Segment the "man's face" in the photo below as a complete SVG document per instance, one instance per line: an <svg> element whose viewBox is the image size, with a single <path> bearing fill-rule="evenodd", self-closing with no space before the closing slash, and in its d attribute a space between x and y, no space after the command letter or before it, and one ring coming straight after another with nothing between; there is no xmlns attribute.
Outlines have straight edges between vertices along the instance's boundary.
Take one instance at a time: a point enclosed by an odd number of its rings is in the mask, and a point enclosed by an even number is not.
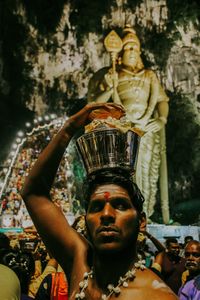
<svg viewBox="0 0 200 300"><path fill-rule="evenodd" d="M139 57L140 57L140 50L137 44L129 42L124 46L122 60L123 65L134 68L137 65Z"/></svg>
<svg viewBox="0 0 200 300"><path fill-rule="evenodd" d="M193 244L192 242L188 244L185 249L186 267L188 270L193 271L200 271L200 244L194 243Z"/></svg>
<svg viewBox="0 0 200 300"><path fill-rule="evenodd" d="M127 190L115 184L103 184L95 189L91 196L88 209L86 216L86 222L90 237L95 249L100 252L105 251L112 251L117 252L122 250L132 245L136 242L139 228L139 219L138 214L136 210L133 205Z"/></svg>
<svg viewBox="0 0 200 300"><path fill-rule="evenodd" d="M175 257L179 256L180 250L180 245L177 243L170 243L168 248L168 252L171 256Z"/></svg>

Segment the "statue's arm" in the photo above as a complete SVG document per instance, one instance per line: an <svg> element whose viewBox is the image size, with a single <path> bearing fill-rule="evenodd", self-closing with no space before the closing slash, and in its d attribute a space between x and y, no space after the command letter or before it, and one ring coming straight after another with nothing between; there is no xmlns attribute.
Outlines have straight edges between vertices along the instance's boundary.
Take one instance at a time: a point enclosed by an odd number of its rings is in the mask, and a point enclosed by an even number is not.
<svg viewBox="0 0 200 300"><path fill-rule="evenodd" d="M117 104L122 105L122 104L117 91L118 81L118 73L113 74L112 69L105 67L96 72L92 77L89 82L88 86L88 90L87 101L90 102L104 103L109 101L111 98L113 102Z"/></svg>
<svg viewBox="0 0 200 300"><path fill-rule="evenodd" d="M148 108L146 115L146 117L148 113L151 117L150 121L145 127L145 131L150 132L150 131L155 132L156 132L162 129L167 122L167 119L169 111L169 107L168 103L169 99L166 94L156 76L154 72L150 71L151 77L151 93Z"/></svg>

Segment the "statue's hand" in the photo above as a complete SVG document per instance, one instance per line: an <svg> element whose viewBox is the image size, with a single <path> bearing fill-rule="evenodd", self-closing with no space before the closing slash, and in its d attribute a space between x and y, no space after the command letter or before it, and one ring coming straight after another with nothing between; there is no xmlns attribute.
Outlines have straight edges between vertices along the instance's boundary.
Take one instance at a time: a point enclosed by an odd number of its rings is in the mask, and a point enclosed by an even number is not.
<svg viewBox="0 0 200 300"><path fill-rule="evenodd" d="M118 85L118 74L117 72L113 72L113 71L111 68L108 73L106 73L104 77L107 85L109 88L113 88L113 86L117 87Z"/></svg>
<svg viewBox="0 0 200 300"><path fill-rule="evenodd" d="M155 119L154 119L149 122L145 127L144 130L147 132L157 132L163 128L166 122L163 122L165 121L161 118L163 117Z"/></svg>

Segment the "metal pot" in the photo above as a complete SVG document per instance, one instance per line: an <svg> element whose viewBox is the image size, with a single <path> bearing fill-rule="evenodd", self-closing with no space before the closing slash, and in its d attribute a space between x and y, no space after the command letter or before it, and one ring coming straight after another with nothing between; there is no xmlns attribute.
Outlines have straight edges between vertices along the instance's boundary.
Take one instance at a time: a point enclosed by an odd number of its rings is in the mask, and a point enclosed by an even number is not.
<svg viewBox="0 0 200 300"><path fill-rule="evenodd" d="M82 158L86 171L88 175L100 169L113 168L121 168L133 173L135 172L140 138L136 133L130 130L124 133L119 130L115 128L108 128L106 129L98 129L82 135L82 136L77 139L76 144L79 152Z"/></svg>

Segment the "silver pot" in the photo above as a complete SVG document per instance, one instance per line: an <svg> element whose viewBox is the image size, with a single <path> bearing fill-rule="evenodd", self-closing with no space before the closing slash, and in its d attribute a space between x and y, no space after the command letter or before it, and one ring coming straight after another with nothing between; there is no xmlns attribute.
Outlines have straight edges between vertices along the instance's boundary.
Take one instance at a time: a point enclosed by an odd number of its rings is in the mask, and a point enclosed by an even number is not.
<svg viewBox="0 0 200 300"><path fill-rule="evenodd" d="M140 138L135 132L131 131L127 131L127 133L123 133L117 129L109 128L107 129L103 129L95 130L85 134L78 138L76 142L78 150L82 158L86 171L88 175L100 169L113 168L119 168L127 170L131 173L135 173Z"/></svg>

